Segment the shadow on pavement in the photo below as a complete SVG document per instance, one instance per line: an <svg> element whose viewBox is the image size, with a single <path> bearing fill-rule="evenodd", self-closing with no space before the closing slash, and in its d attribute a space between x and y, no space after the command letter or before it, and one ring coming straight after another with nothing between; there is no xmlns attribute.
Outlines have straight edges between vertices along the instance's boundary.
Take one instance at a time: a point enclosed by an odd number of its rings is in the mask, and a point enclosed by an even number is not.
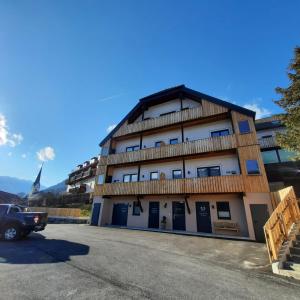
<svg viewBox="0 0 300 300"><path fill-rule="evenodd" d="M36 233L32 233L27 239L13 242L6 242L0 241L0 267L2 263L17 264L32 264L55 263L70 261L72 256L87 255L89 252L89 246L83 244L71 242L66 240L49 239L45 239L43 235Z"/></svg>

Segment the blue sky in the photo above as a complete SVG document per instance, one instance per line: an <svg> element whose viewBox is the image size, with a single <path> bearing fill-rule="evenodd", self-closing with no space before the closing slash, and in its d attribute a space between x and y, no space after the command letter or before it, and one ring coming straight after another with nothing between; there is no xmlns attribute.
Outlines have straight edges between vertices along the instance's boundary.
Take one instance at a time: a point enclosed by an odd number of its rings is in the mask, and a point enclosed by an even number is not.
<svg viewBox="0 0 300 300"><path fill-rule="evenodd" d="M140 98L154 92L182 83L191 88L241 105L256 106L263 115L280 111L272 101L278 97L274 91L275 86L287 86L286 68L293 55L293 47L300 44L299 1L178 1L157 0L87 1L8 1L0 0L0 174L33 180L38 171L39 159L46 160L41 183L48 186L65 179L73 167L99 153L98 143L107 133L107 128L120 120Z"/></svg>

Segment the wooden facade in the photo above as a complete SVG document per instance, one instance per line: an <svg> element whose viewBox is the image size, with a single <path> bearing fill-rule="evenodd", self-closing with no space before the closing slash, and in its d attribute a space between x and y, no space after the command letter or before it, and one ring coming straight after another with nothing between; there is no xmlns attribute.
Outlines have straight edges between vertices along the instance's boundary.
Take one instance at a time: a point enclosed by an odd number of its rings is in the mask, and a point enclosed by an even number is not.
<svg viewBox="0 0 300 300"><path fill-rule="evenodd" d="M190 155L204 153L234 149L237 147L236 139L236 135L227 135L229 136L214 137L172 145L166 145L154 148L143 149L138 151L120 153L116 154L112 154L106 157L101 157L100 162L101 165L112 165L142 161L151 160L174 157Z"/></svg>
<svg viewBox="0 0 300 300"><path fill-rule="evenodd" d="M94 193L96 195L110 196L121 195L139 195L180 194L192 194L215 193L236 193L245 191L243 177L240 175L231 175L229 176L221 176L200 178L182 179L159 180L123 183L107 183L100 185L96 185Z"/></svg>

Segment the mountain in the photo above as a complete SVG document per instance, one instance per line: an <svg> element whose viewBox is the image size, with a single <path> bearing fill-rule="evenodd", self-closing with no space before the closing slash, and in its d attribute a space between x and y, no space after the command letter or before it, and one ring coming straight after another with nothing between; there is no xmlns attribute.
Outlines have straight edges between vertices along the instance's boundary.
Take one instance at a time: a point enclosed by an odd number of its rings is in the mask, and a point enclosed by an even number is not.
<svg viewBox="0 0 300 300"><path fill-rule="evenodd" d="M9 193L1 191L0 192L0 204L24 204L24 201L16 195Z"/></svg>
<svg viewBox="0 0 300 300"><path fill-rule="evenodd" d="M29 180L26 180L13 177L5 176L0 176L0 190L8 193L17 194L23 193L28 194L31 190L31 189L33 182ZM42 186L41 185L41 189L46 187Z"/></svg>
<svg viewBox="0 0 300 300"><path fill-rule="evenodd" d="M63 181L57 184L42 190L40 191L43 193L51 192L51 193L55 194L59 194L66 191L67 185L66 187L65 180L63 180Z"/></svg>

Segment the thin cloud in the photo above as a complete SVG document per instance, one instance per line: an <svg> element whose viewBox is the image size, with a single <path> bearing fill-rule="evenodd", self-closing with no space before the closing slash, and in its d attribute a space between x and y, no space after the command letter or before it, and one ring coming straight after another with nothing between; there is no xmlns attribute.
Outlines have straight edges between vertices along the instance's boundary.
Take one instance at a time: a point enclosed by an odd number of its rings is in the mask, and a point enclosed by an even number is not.
<svg viewBox="0 0 300 300"><path fill-rule="evenodd" d="M121 94L117 94L110 96L99 99L98 102L103 102L114 99L118 98L124 95L124 93L119 93Z"/></svg>
<svg viewBox="0 0 300 300"><path fill-rule="evenodd" d="M24 159L26 159L27 155L24 153L20 156Z"/></svg>
<svg viewBox="0 0 300 300"><path fill-rule="evenodd" d="M248 103L243 106L243 107L256 112L256 118L258 119L266 117L271 115L273 113L270 110L261 106L256 102L259 101L261 101L260 97L257 101L252 101L251 103Z"/></svg>
<svg viewBox="0 0 300 300"><path fill-rule="evenodd" d="M118 125L115 124L113 124L109 126L108 127L106 130L108 134L109 133Z"/></svg>

